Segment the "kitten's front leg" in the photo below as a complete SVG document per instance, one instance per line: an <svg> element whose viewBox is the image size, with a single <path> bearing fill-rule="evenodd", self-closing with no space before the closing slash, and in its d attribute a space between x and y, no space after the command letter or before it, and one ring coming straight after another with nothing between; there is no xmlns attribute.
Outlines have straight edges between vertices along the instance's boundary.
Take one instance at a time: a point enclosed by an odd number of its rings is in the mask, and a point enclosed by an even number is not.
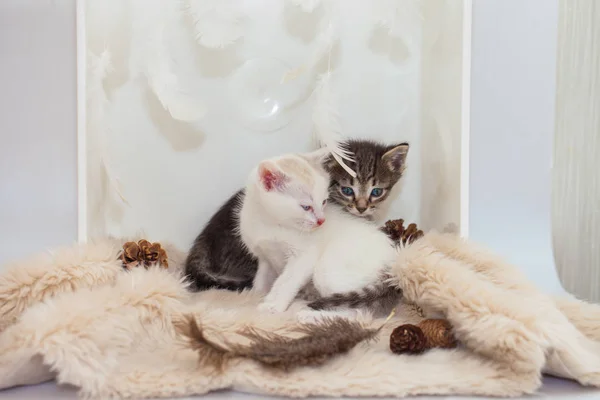
<svg viewBox="0 0 600 400"><path fill-rule="evenodd" d="M309 282L313 272L315 263L317 259L316 254L310 253L289 260L284 269L282 274L277 278L270 291L263 301L259 306L259 310L267 311L273 313L286 311L289 306L302 288Z"/></svg>
<svg viewBox="0 0 600 400"><path fill-rule="evenodd" d="M264 294L268 293L271 288L277 277L276 273L267 261L259 259L257 272L255 277L253 281L253 290L259 293Z"/></svg>

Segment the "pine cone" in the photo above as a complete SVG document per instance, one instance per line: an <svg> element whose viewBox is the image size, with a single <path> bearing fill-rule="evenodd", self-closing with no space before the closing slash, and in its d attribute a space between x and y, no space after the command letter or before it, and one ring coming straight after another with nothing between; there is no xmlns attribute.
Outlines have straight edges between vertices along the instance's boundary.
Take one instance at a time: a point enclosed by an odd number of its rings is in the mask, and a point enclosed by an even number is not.
<svg viewBox="0 0 600 400"><path fill-rule="evenodd" d="M139 241L138 242L138 247L139 245L141 255L142 255L146 254L147 250L151 245L151 243L147 240L143 239Z"/></svg>
<svg viewBox="0 0 600 400"><path fill-rule="evenodd" d="M390 349L393 353L400 354L419 354L426 350L426 339L422 329L415 325L409 324L404 324L394 329L390 336Z"/></svg>
<svg viewBox="0 0 600 400"><path fill-rule="evenodd" d="M381 229L384 233L386 233L395 243L405 245L410 244L424 235L423 231L418 229L416 224L412 223L406 228L404 226L404 219L398 219L396 220L388 220L385 224Z"/></svg>
<svg viewBox="0 0 600 400"><path fill-rule="evenodd" d="M128 242L123 245L123 250L121 253L120 258L122 262L125 269L131 269L138 266L140 261L140 250L138 244L134 242Z"/></svg>
<svg viewBox="0 0 600 400"><path fill-rule="evenodd" d="M126 269L130 269L142 265L146 268L155 263L160 263L163 268L168 268L168 258L166 252L159 243L151 243L146 240L141 240L138 242L128 242L123 245L123 250L120 257L123 263L123 267Z"/></svg>
<svg viewBox="0 0 600 400"><path fill-rule="evenodd" d="M455 348L457 345L457 341L452 332L452 327L448 321L443 319L427 319L420 322L418 325L423 332L427 342L426 345L427 348Z"/></svg>
<svg viewBox="0 0 600 400"><path fill-rule="evenodd" d="M145 261L148 263L154 263L159 262L164 268L168 268L168 262L166 252L159 243L153 243L147 250L145 254Z"/></svg>
<svg viewBox="0 0 600 400"><path fill-rule="evenodd" d="M389 238L393 240L394 242L398 242L401 237L404 230L403 224L405 220L401 219L395 220L388 220L385 224L380 230L387 234Z"/></svg>
<svg viewBox="0 0 600 400"><path fill-rule="evenodd" d="M418 229L416 224L415 223L411 223L406 229L403 234L402 237L403 244L409 244L415 241L424 235L423 231Z"/></svg>

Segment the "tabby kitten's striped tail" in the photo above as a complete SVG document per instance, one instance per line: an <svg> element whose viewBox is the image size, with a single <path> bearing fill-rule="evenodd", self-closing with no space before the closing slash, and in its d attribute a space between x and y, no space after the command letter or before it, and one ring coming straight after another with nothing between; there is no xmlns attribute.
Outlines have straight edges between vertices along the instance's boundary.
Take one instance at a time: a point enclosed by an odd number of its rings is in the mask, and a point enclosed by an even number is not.
<svg viewBox="0 0 600 400"><path fill-rule="evenodd" d="M379 281L360 290L346 293L337 293L311 302L307 305L314 310L322 310L345 306L350 308L381 307L385 309L390 309L396 306L402 296L402 291L401 289L391 285L386 281Z"/></svg>

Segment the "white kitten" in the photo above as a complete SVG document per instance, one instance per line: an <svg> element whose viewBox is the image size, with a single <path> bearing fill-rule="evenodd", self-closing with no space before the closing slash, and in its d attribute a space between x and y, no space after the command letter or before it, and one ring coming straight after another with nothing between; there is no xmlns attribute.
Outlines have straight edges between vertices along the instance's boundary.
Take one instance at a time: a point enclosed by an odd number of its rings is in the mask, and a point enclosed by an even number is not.
<svg viewBox="0 0 600 400"><path fill-rule="evenodd" d="M254 283L254 289L269 293L259 308L274 312L285 311L301 289L311 280L321 296L356 291L380 280L382 270L393 262L396 254L391 240L375 226L367 221L353 217L336 207L325 208L328 191L329 177L320 165L324 152L319 151L305 155L288 155L262 162L250 176L243 205L240 212L240 230L242 239L249 249L259 260L259 267Z"/></svg>
<svg viewBox="0 0 600 400"><path fill-rule="evenodd" d="M287 263L295 258L308 244L309 233L324 223L324 209L328 195L329 177L321 164L328 152L321 150L311 153L286 155L263 161L250 173L246 188L246 194L239 214L240 222L239 226L241 239L252 254L258 258L258 269L253 284L254 291L267 292L275 280L282 272Z"/></svg>

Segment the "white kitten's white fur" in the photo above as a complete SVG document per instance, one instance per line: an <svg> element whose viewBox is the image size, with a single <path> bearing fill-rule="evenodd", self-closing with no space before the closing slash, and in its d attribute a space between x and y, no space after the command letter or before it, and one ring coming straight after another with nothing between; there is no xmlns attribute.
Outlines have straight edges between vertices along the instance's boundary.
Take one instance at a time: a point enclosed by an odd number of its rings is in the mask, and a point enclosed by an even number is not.
<svg viewBox="0 0 600 400"><path fill-rule="evenodd" d="M328 196L329 176L320 165L324 153L319 151L302 155L288 155L264 161L250 174L245 197L240 213L240 231L243 242L259 261L258 271L254 281L254 289L268 294L259 308L273 312L285 311L301 289L312 279L316 289L323 296L361 289L379 279L382 270L393 262L396 252L389 238L374 225L366 220L354 217L334 206L324 207Z"/></svg>

